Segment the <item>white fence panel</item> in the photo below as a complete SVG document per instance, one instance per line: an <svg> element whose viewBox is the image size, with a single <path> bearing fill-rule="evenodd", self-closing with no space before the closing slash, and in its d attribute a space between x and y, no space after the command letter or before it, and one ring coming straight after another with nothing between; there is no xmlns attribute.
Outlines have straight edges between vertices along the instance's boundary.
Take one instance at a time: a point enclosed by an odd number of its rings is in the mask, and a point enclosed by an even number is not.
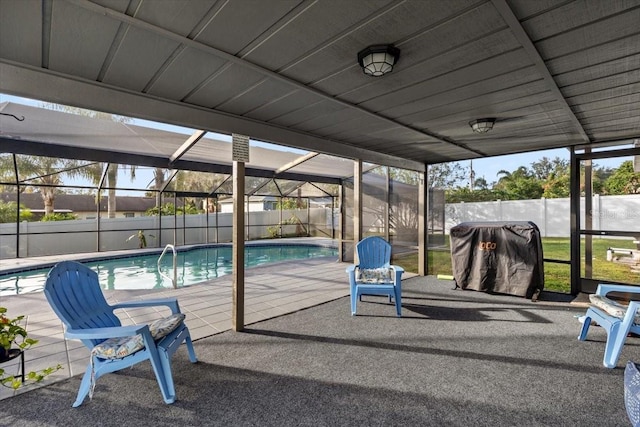
<svg viewBox="0 0 640 427"><path fill-rule="evenodd" d="M487 202L445 204L445 211L446 216L445 225L445 234L449 232L450 228L462 222L483 221L533 221L540 229L543 237L570 237L570 198L546 199L542 198L535 200L501 201ZM608 196L595 195L592 200L593 229L627 231L637 231L640 237L640 195ZM585 228L585 215L581 214L581 228ZM585 204L584 197L581 201L581 210L583 213Z"/></svg>
<svg viewBox="0 0 640 427"><path fill-rule="evenodd" d="M100 218L100 251L107 251L139 248L140 242L138 237L128 238L142 229L148 247L161 247L169 243L176 245L210 243L227 243L232 241L233 213L210 213L207 220L207 214L169 216L161 217L155 216L124 218ZM20 257L27 257L90 252L96 252L98 233L98 219L44 222L24 222L20 224ZM323 208L310 208L312 209L288 210L282 212L282 221L297 217L311 236L331 236L331 210ZM280 211L249 212L249 239L269 238L272 234L268 227L276 227L280 222ZM0 231L3 235L0 242L0 259L16 258L15 223L0 224ZM300 227L294 224L283 226L283 234L294 234L300 231ZM158 231L162 224L162 232Z"/></svg>

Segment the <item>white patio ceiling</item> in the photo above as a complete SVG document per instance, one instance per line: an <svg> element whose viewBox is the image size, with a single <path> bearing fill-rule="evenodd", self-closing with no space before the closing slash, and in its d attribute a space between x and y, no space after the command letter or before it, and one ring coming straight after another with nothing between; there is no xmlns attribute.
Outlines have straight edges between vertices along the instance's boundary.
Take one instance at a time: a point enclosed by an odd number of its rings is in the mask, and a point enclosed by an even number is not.
<svg viewBox="0 0 640 427"><path fill-rule="evenodd" d="M640 0L537 0L440 0L352 0L338 1L304 0L253 1L183 0L0 0L0 92L210 131L247 134L253 138L319 152L423 171L426 164L562 147L628 140L640 137ZM393 73L377 78L365 76L356 62L356 53L371 44L392 43L402 51ZM495 130L483 135L472 133L468 121L485 117L496 117ZM196 144L189 156L204 159L207 148ZM118 144L104 148L115 153L126 148Z"/></svg>

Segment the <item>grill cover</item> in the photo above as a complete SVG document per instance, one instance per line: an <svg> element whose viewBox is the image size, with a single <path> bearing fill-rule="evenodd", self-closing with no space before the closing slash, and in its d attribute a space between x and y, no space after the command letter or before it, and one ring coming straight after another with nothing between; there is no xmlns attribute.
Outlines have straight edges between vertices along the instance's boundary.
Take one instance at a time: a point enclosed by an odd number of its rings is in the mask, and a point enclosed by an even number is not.
<svg viewBox="0 0 640 427"><path fill-rule="evenodd" d="M509 222L464 222L450 229L450 240L453 275L457 285L463 289L470 289L480 291L507 294L536 299L544 286L543 256L539 228L532 222L519 221Z"/></svg>

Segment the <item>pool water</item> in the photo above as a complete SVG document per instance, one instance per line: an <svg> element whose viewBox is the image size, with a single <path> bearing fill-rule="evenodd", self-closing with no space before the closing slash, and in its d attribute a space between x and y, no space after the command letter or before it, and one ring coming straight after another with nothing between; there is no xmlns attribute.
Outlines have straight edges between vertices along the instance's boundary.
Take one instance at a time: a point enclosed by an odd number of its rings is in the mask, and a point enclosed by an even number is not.
<svg viewBox="0 0 640 427"><path fill-rule="evenodd" d="M99 280L103 288L121 290L171 288L172 282L158 273L157 263L159 253L144 255L82 262L98 273ZM191 249L177 252L177 287L184 287L228 275L232 273L232 248L228 246L215 246ZM247 268L280 262L321 257L337 257L337 248L308 245L252 245L245 247L245 267ZM0 296L21 294L42 291L50 267L36 270L0 275ZM173 277L173 258L170 250L162 259L161 270L166 275Z"/></svg>

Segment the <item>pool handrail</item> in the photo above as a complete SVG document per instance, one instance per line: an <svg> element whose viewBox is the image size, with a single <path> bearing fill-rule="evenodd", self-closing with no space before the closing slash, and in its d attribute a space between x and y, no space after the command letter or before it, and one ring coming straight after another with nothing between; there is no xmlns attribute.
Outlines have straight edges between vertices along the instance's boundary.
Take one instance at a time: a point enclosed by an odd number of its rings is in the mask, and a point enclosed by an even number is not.
<svg viewBox="0 0 640 427"><path fill-rule="evenodd" d="M163 250L160 256L157 261L157 265L158 273L163 277L171 281L174 289L177 289L177 253L174 245L168 243ZM173 278L172 278L165 274L161 270L161 261L168 249L171 249L173 253Z"/></svg>

